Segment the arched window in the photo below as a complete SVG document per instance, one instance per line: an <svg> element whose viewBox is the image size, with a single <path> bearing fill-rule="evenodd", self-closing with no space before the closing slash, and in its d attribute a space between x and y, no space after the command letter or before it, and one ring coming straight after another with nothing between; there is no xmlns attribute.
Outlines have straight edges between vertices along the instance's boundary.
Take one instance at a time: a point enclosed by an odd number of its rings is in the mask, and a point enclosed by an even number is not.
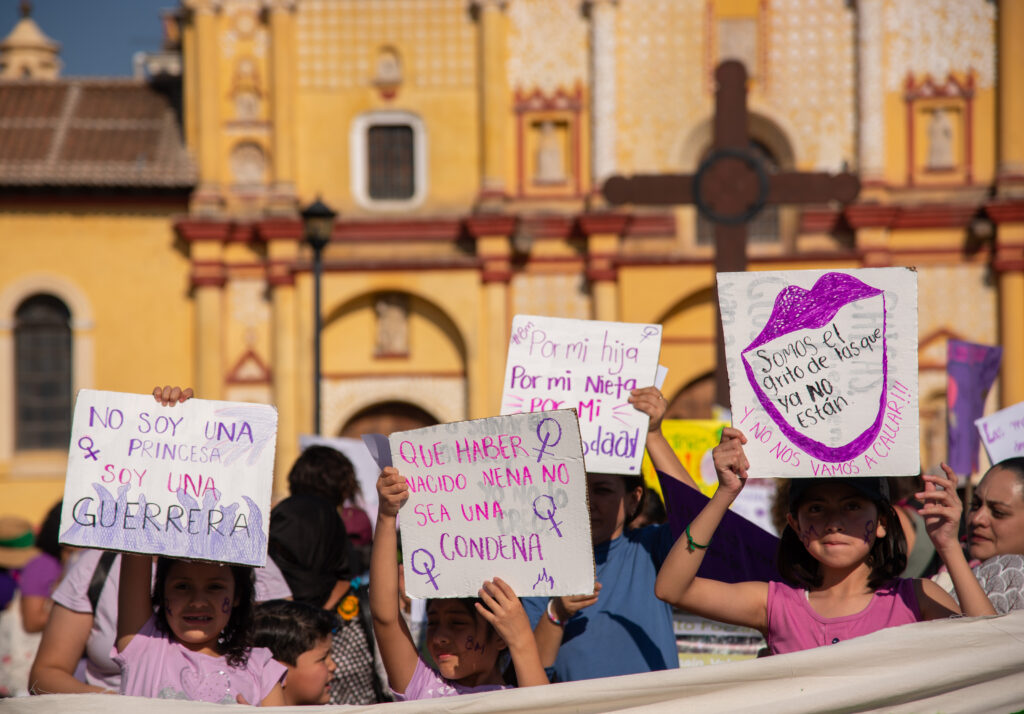
<svg viewBox="0 0 1024 714"><path fill-rule="evenodd" d="M69 309L62 301L52 295L38 294L25 299L17 309L14 332L15 352L15 415L16 449L67 449L71 430L72 393L72 340Z"/></svg>
<svg viewBox="0 0 1024 714"><path fill-rule="evenodd" d="M780 242L779 210L777 205L766 205L747 225L748 243L776 243ZM763 164L765 169L768 174L776 173L779 169L778 162L767 147L759 141L752 140L749 147L751 151ZM698 213L697 234L697 245L712 245L714 241L714 231L713 224Z"/></svg>

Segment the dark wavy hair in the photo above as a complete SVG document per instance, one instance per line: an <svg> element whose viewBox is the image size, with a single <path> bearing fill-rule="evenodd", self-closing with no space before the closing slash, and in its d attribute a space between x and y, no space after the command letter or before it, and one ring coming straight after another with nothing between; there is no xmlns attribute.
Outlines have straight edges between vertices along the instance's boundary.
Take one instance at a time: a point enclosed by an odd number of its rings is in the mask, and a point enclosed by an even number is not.
<svg viewBox="0 0 1024 714"><path fill-rule="evenodd" d="M218 639L218 646L230 666L234 667L244 667L247 663L252 646L252 632L254 616L254 573L251 567L233 564L225 564L232 572L235 589L234 595L237 602L232 608L228 623ZM159 556L157 560L156 576L154 586L154 595L156 626L162 632L173 635L166 618L164 593L170 568L177 563L188 564L180 559Z"/></svg>
<svg viewBox="0 0 1024 714"><path fill-rule="evenodd" d="M60 561L62 548L59 542L59 529L62 507L62 501L58 501L51 509L44 520L35 538L35 547Z"/></svg>
<svg viewBox="0 0 1024 714"><path fill-rule="evenodd" d="M907 561L907 549L905 537L896 512L888 499L871 499L878 511L878 519L886 528L886 536L876 539L867 557L867 562L871 570L867 584L873 591L897 577L904 571ZM791 527L787 524L779 541L777 561L779 571L784 581L793 586L807 588L816 588L821 586L823 576L820 570L820 564L807 550ZM790 512L795 513L800 503L795 503Z"/></svg>
<svg viewBox="0 0 1024 714"><path fill-rule="evenodd" d="M306 448L295 461L287 477L291 495L300 495L304 494L324 497L332 506L337 507L363 494L351 462L345 455L333 448L321 445L314 445Z"/></svg>
<svg viewBox="0 0 1024 714"><path fill-rule="evenodd" d="M253 638L253 646L269 648L275 659L285 664L295 666L300 655L312 649L323 639L330 636L339 626L339 618L335 613L300 602L284 600L273 600L256 605Z"/></svg>

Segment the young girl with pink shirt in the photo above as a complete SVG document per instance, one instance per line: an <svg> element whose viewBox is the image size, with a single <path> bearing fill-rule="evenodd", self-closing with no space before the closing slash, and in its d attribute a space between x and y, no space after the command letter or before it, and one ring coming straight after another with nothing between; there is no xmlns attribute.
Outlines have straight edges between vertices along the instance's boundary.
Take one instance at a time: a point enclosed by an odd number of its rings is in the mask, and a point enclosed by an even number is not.
<svg viewBox="0 0 1024 714"><path fill-rule="evenodd" d="M944 476L924 475L925 491L916 494L928 534L951 574L962 608L936 584L928 580L898 578L906 564L905 543L899 521L893 512L884 478L793 479L791 486L787 522L779 547L779 570L785 582L747 582L732 584L695 577L703 555L726 511L744 486L749 465L743 451L744 435L734 428L725 428L713 455L720 487L678 540L658 574L655 590L658 597L687 611L713 619L761 630L773 655L835 643L892 626L962 614L972 616L996 614L972 572L958 543L957 532L962 506L956 492L957 476L943 463Z"/></svg>
<svg viewBox="0 0 1024 714"><path fill-rule="evenodd" d="M477 601L465 598L433 599L428 603L426 646L438 669L432 669L421 659L399 609L396 517L409 495L408 483L393 466L382 470L377 486L379 503L370 567L370 603L376 637L391 689L400 700L428 699L508 688L501 673L499 654L508 648L519 687L548 684L529 620L520 601L509 585L498 578L483 584Z"/></svg>
<svg viewBox="0 0 1024 714"><path fill-rule="evenodd" d="M287 668L274 660L269 649L251 647L253 620L253 580L252 567L158 557L153 591L156 608L151 595L152 556L124 553L121 560L116 653L112 656L122 670L120 693L126 695L211 702L281 705L285 703L281 682Z"/></svg>

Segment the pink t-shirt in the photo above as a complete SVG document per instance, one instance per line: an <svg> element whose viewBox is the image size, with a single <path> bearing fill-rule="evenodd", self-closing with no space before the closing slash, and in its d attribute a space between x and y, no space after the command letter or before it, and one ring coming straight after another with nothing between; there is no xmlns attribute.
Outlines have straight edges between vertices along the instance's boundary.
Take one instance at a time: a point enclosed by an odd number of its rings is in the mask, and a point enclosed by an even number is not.
<svg viewBox="0 0 1024 714"><path fill-rule="evenodd" d="M423 699L439 698L490 691L494 691L512 688L508 686L490 684L473 687L468 687L443 678L439 673L426 665L423 660L419 659L411 679L404 693L399 694L392 689L392 693L398 701L411 701Z"/></svg>
<svg viewBox="0 0 1024 714"><path fill-rule="evenodd" d="M219 657L193 652L156 629L155 618L151 617L133 638L123 652L112 651L111 656L121 669L120 694L165 699L178 699L216 703L236 703L239 693L251 704L259 704L283 678L287 670L285 666L274 660L269 649L258 647L252 648L246 666L238 668L230 666L223 656Z"/></svg>
<svg viewBox="0 0 1024 714"><path fill-rule="evenodd" d="M876 590L870 603L861 612L839 617L825 617L817 613L809 603L806 590L778 582L770 582L767 601L767 643L773 655L814 648L869 634L882 629L921 621L913 579L900 579Z"/></svg>

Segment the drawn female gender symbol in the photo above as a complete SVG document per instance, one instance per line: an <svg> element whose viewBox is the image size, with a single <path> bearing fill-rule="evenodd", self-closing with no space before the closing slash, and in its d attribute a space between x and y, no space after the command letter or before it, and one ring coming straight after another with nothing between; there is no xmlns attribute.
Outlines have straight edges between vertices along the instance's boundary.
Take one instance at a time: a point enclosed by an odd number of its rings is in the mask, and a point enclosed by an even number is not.
<svg viewBox="0 0 1024 714"><path fill-rule="evenodd" d="M435 590L440 590L435 579L434 570L436 563L434 556L427 550L421 548L413 551L410 560L412 569L415 574L427 576L427 581L433 586ZM422 553L423 555L420 560L421 567L417 567L417 555Z"/></svg>
<svg viewBox="0 0 1024 714"><path fill-rule="evenodd" d="M78 446L85 452L85 458L94 460L95 461L99 461L97 456L100 452L99 449L93 449L94 443L90 436L83 436L78 441Z"/></svg>
<svg viewBox="0 0 1024 714"><path fill-rule="evenodd" d="M546 455L547 446L554 446L559 443L562 435L562 429L558 421L550 417L546 417L538 423L536 432L539 440L541 441L541 447L534 450L538 453L537 462L540 463L542 458ZM551 424L544 428L549 421ZM550 438L554 435L553 442ZM557 429L557 435L553 434Z"/></svg>
<svg viewBox="0 0 1024 714"><path fill-rule="evenodd" d="M533 511L538 518L551 522L553 530L557 533L558 537L564 537L558 527L562 521L555 522L554 515L557 508L552 497L546 494L541 495L534 499L533 506ZM547 508L544 513L540 512L538 504L541 500L546 500L547 504Z"/></svg>
<svg viewBox="0 0 1024 714"><path fill-rule="evenodd" d="M643 329L640 342L642 342L647 338L656 336L659 332L657 328L649 325Z"/></svg>

